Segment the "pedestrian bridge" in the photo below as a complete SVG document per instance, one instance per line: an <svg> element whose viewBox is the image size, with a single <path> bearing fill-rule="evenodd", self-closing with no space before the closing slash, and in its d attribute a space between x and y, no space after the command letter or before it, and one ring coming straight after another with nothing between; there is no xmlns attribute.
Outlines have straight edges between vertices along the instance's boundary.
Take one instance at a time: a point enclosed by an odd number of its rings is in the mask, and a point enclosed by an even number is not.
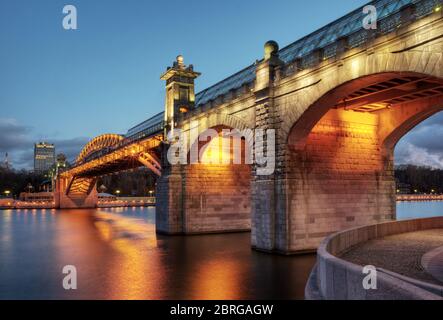
<svg viewBox="0 0 443 320"><path fill-rule="evenodd" d="M96 206L95 182L99 176L146 165L157 177L157 231L168 234L185 234L252 230L252 247L264 251L290 253L315 249L324 237L338 230L395 219L395 184L393 168L393 150L399 139L415 126L443 108L443 33L442 0L379 0L369 3L377 7L377 28L368 30L363 27L363 7L280 49L273 40L266 43L263 57L235 74L196 94L194 90L195 79L200 75L179 56L160 78L166 82L165 111L129 130L126 135L103 135L92 140L80 154L74 167L59 176L57 185L58 205L62 207ZM186 133L190 137L185 154L178 163L171 163L168 153L178 137L170 132ZM203 162L203 158L218 159L218 152L231 155L237 151L251 151L255 156L253 163L247 162L245 154L240 162ZM232 137L223 132L227 129L234 129L243 134L240 145L217 149L207 147L211 144L221 145ZM266 174L259 174L260 168L271 163L272 170ZM198 162L189 163L192 151L197 149ZM268 133L258 138L251 135L260 128ZM259 155L268 155L267 163L256 161Z"/></svg>

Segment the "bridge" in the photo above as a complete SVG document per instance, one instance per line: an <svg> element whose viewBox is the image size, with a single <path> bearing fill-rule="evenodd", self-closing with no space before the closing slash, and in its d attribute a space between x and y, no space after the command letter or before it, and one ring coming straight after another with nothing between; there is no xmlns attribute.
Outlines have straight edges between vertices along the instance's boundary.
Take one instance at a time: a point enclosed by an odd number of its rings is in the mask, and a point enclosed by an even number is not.
<svg viewBox="0 0 443 320"><path fill-rule="evenodd" d="M166 82L165 111L130 129L126 135L106 134L93 139L80 154L74 167L60 175L57 182L57 205L62 208L95 207L97 200L95 184L99 176L146 165L157 177L156 227L158 232L169 234L189 234L251 230L251 243L254 248L269 252L291 253L314 250L325 236L342 229L396 219L395 205L396 197L393 164L393 150L400 138L419 123L443 108L443 37L442 0L377 0L370 3L378 9L377 29L364 29L362 22L365 16L362 7L281 49L273 40L266 43L263 57L235 74L196 94L194 90L195 79L200 75L179 56L160 78ZM274 130L276 144L270 145L264 136L260 144L246 135L242 139L241 151L252 147L252 151L275 156L275 163L271 174L257 174L263 163L208 163L201 161L194 163L168 161L168 152L177 138L167 134L173 132L206 134L212 128L218 133L206 142L191 138L184 161L188 159L191 148L197 148L201 159L210 152L208 146L217 140L232 139L223 133L223 129L250 130ZM235 147L224 151L233 154Z"/></svg>

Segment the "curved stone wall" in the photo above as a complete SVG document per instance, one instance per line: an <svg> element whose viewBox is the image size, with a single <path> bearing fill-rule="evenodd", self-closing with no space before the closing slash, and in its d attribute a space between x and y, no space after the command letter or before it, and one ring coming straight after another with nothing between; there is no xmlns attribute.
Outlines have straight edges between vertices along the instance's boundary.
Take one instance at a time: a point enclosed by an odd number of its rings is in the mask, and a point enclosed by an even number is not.
<svg viewBox="0 0 443 320"><path fill-rule="evenodd" d="M389 222L350 229L333 234L324 239L317 251L317 263L312 272L305 291L306 299L385 299L389 300L406 299L424 299L428 300L443 299L443 287L430 284L383 269L377 267L377 289L363 289L363 279L368 275L363 273L363 267L341 259L337 256L356 245L374 239L396 234L430 229L443 228L443 217L429 218Z"/></svg>

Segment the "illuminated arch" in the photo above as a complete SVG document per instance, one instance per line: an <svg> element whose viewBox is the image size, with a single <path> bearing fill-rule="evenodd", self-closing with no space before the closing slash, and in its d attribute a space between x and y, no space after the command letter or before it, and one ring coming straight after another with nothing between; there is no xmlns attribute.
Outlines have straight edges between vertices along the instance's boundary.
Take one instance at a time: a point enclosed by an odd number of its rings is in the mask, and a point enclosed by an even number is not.
<svg viewBox="0 0 443 320"><path fill-rule="evenodd" d="M411 75L418 74L441 79L443 78L443 73L441 53L443 49L443 42L420 47L419 51L412 51L408 49L390 52L383 51L372 54L363 54L348 58L344 58L341 63L334 66L321 74L307 76L302 90L297 91L291 95L282 95L279 99L279 104L288 107L281 112L285 114L279 133L282 140L287 141L297 122L300 124L306 116L315 118L316 109L323 101L328 100L330 105L332 100L337 98L337 88L343 88L354 86L364 87L365 83L358 83L362 80L367 80L378 76L382 77L389 74L406 76ZM311 126L313 122L309 122L306 126ZM306 128L308 133L310 128Z"/></svg>
<svg viewBox="0 0 443 320"><path fill-rule="evenodd" d="M402 71L400 72L389 72L373 74L350 80L333 88L307 107L298 115L298 119L293 122L288 133L282 129L282 134L287 143L288 147L293 150L301 150L304 148L308 135L316 124L332 109L340 108L344 109L347 107L339 103L344 97L348 97L364 90L371 86L376 86L394 81L408 79L409 83L397 84L393 87L384 89L385 92L389 90L399 90L395 88L403 87L397 97L379 97L380 102L391 100L397 100L397 98L407 97L411 100L401 99L394 103L374 111L380 114L383 111L390 110L391 116L386 119L386 123L382 123L380 137L382 140L390 138L385 144L392 148L402 136L416 125L436 112L441 111L443 107L441 103L443 90L443 79L432 74L427 74L415 72ZM423 82L434 87L429 88L405 89L409 84L413 88L415 82ZM383 93L383 91L366 92L366 96L372 94ZM401 119L408 122L401 126L398 123ZM399 107L400 105L409 106L405 109ZM376 104L373 102L368 102L368 104ZM421 101L418 105L416 101ZM393 127L398 125L398 129ZM396 133L391 135L392 131ZM364 113L368 111L360 111Z"/></svg>
<svg viewBox="0 0 443 320"><path fill-rule="evenodd" d="M76 160L77 164L81 162L87 157L93 153L97 151L101 150L105 148L115 146L125 138L121 135L115 134L104 134L99 136L98 136L93 139L87 143L80 153Z"/></svg>
<svg viewBox="0 0 443 320"><path fill-rule="evenodd" d="M198 129L198 135L202 134L206 132L210 129L215 129L218 131L222 129L229 129L236 130L240 133L244 130L250 129L253 130L256 124L249 124L242 119L241 118L223 113L217 113L210 113L205 117L201 119L196 119L186 125L184 131L188 131L191 126L195 126L197 123ZM252 131L244 137L248 145L253 145L253 133ZM190 142L187 146L187 152L189 152L191 148L196 142L195 140Z"/></svg>

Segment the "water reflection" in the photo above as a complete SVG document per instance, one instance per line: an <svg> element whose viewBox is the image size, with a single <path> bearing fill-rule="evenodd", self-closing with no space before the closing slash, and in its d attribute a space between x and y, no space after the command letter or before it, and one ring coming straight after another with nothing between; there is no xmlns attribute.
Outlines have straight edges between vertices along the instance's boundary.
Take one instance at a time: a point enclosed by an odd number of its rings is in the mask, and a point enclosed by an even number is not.
<svg viewBox="0 0 443 320"><path fill-rule="evenodd" d="M315 255L292 257L274 256L250 250L250 233L193 236L187 237L170 237L156 235L154 225L155 210L151 208L124 209L118 208L106 210L19 210L0 211L0 299L18 298L23 299L216 299L303 298L304 285L315 260ZM69 264L77 267L78 289L66 291L62 287L62 267Z"/></svg>
<svg viewBox="0 0 443 320"><path fill-rule="evenodd" d="M112 258L106 271L109 294L108 298L113 299L155 299L162 298L157 294L156 286L162 278L162 268L158 263L158 259L154 259L145 251L157 248L157 242L154 225L145 223L142 219L136 219L112 213L99 212L94 215L96 220L95 224L103 240L107 242L118 254L117 258ZM151 278L154 273L159 280ZM134 213L134 208L129 210Z"/></svg>
<svg viewBox="0 0 443 320"><path fill-rule="evenodd" d="M443 201L405 201L403 202L397 202L397 219L400 220L429 217L443 216Z"/></svg>

